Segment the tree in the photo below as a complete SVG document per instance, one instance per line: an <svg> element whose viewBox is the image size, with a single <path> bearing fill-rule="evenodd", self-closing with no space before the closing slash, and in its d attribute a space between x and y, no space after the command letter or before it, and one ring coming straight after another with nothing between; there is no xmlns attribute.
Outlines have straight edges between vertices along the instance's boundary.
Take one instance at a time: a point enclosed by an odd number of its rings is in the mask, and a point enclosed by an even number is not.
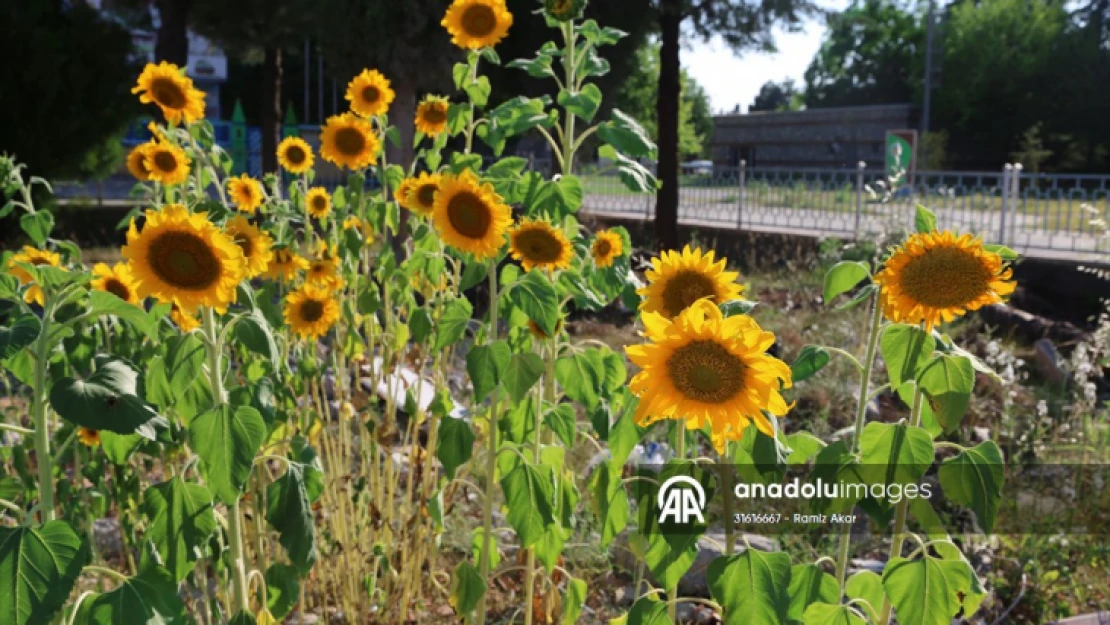
<svg viewBox="0 0 1110 625"><path fill-rule="evenodd" d="M645 129L654 140L658 141L658 129L656 104L659 70L659 44L650 43L642 46L635 53L636 62L633 70L616 89L615 105L641 122ZM684 158L698 157L705 152L707 140L712 133L713 125L707 92L690 76L684 71L682 77L679 134L679 153Z"/></svg>
<svg viewBox="0 0 1110 625"><path fill-rule="evenodd" d="M912 102L918 100L923 76L925 32L923 17L894 0L856 0L847 10L829 15L827 21L828 29L824 42L805 73L806 84L805 103L809 107L847 106Z"/></svg>
<svg viewBox="0 0 1110 625"><path fill-rule="evenodd" d="M276 150L281 138L282 111L283 53L285 49L295 47L303 41L305 28L318 13L317 3L306 0L242 0L232 3L221 0L192 0L192 23L196 31L217 43L229 53L261 62L263 66L261 131L262 135L262 162L264 171L277 171Z"/></svg>
<svg viewBox="0 0 1110 625"><path fill-rule="evenodd" d="M793 110L797 103L797 98L801 95L796 87L793 79L786 79L781 82L769 81L765 82L749 108L748 112L767 111Z"/></svg>
<svg viewBox="0 0 1110 625"><path fill-rule="evenodd" d="M107 19L98 11L80 3L65 3L58 0L37 2L0 2L0 38L16 55L0 64L0 151L15 154L35 175L62 178L86 173L100 175L103 171L84 171L83 165L113 166L112 159L87 158L90 150L99 150L110 140L118 140L128 122L139 110L137 100L129 93L139 69L131 62L132 44L130 33L120 25Z"/></svg>
<svg viewBox="0 0 1110 625"><path fill-rule="evenodd" d="M657 169L662 186L657 196L655 228L657 243L662 248L678 248L678 182L681 105L681 68L679 51L685 25L687 38L707 40L717 35L736 52L753 48L774 51L773 28L778 23L795 28L803 16L815 8L809 0L748 1L744 0L660 0L653 8L658 21L661 44L657 107L659 159ZM625 10L637 10L627 6Z"/></svg>
<svg viewBox="0 0 1110 625"><path fill-rule="evenodd" d="M193 0L155 0L154 3L159 13L159 23L155 48L156 61L167 61L182 67L186 66L188 58L188 26Z"/></svg>

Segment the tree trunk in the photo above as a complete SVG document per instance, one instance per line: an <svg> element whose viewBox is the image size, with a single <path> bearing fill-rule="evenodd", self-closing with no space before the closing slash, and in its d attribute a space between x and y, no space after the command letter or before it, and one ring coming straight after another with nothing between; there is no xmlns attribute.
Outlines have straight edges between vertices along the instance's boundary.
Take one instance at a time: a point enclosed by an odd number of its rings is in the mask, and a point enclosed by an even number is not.
<svg viewBox="0 0 1110 625"><path fill-rule="evenodd" d="M659 249L673 249L678 247L678 205L679 201L678 172L679 119L680 113L680 27L682 19L681 0L660 0L660 28L661 34L660 67L657 102L658 152L657 176L663 184L657 195L655 226L655 237Z"/></svg>
<svg viewBox="0 0 1110 625"><path fill-rule="evenodd" d="M390 110L390 120L398 128L400 139L400 146L395 146L386 139L386 150L389 163L400 165L407 174L414 155L413 140L415 133L416 91L414 82L407 77L402 76L391 83L395 93L395 99ZM405 257L404 242L408 237L408 210L401 209L398 232L391 238L390 243L396 257L399 261ZM394 189L389 189L391 195Z"/></svg>
<svg viewBox="0 0 1110 625"><path fill-rule="evenodd" d="M261 133L262 131L262 172L276 172L278 166L276 154L277 146L281 140L282 128L282 90L283 62L281 49L276 47L266 47L264 54Z"/></svg>
<svg viewBox="0 0 1110 625"><path fill-rule="evenodd" d="M156 0L155 4L159 14L160 23L157 33L155 48L155 62L167 61L182 67L187 66L188 54L187 22L192 0Z"/></svg>

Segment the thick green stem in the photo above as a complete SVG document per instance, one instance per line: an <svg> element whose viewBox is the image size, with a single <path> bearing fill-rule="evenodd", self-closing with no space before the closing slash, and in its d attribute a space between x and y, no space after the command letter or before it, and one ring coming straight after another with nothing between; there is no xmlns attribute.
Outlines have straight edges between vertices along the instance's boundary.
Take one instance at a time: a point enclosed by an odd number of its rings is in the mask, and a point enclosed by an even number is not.
<svg viewBox="0 0 1110 625"><path fill-rule="evenodd" d="M229 508L228 521L229 546L231 551L231 566L233 590L233 601L234 611L249 611L249 601L242 528L241 500L237 499ZM216 326L214 311L206 307L203 311L203 329L206 339L209 380L216 407L222 407L227 402L223 386L221 362L222 346Z"/></svg>
<svg viewBox="0 0 1110 625"><path fill-rule="evenodd" d="M492 541L493 525L493 493L497 453L497 412L499 399L497 390L494 390L491 400L489 417L487 425L488 433L485 492L483 521L483 542L479 566L482 578L487 582L487 592L482 596L477 609L476 625L484 625L486 619L488 590L491 580L490 573L493 545ZM488 270L490 295L489 329L487 335L487 344L491 344L496 340L498 331L498 304L497 265L495 259L490 261Z"/></svg>
<svg viewBox="0 0 1110 625"><path fill-rule="evenodd" d="M680 420L676 422L675 431L675 436L676 452L675 459L680 461L685 459L686 455L686 429L685 422ZM677 602L674 600L678 597L677 588L677 582L675 584L667 588L666 592L668 601L668 612L671 622L675 622L677 614ZM726 492L726 500L728 498Z"/></svg>
<svg viewBox="0 0 1110 625"><path fill-rule="evenodd" d="M35 344L34 394L32 413L40 498L40 515L43 523L55 520L53 465L50 448L50 440L47 421L47 400L46 381L50 352L49 335L53 312L53 307L49 302L44 311L40 332Z"/></svg>
<svg viewBox="0 0 1110 625"><path fill-rule="evenodd" d="M864 424L866 413L866 407L869 400L869 388L872 369L876 354L878 345L882 319L882 308L877 293L872 298L873 311L868 333L868 340L865 359L862 365L860 387L855 421L852 434L852 445L853 453L858 452L860 437ZM842 524L836 567L837 580L842 595L844 591L851 538L851 524Z"/></svg>
<svg viewBox="0 0 1110 625"><path fill-rule="evenodd" d="M891 549L888 562L894 558L900 557L905 540L905 527L908 508L908 499L904 498L897 504ZM920 385L915 389L911 418L911 422L914 427L919 427L921 419L923 395ZM888 625L892 615L893 607L888 597L884 595L883 603L880 613L879 625Z"/></svg>
<svg viewBox="0 0 1110 625"><path fill-rule="evenodd" d="M570 90L575 88L576 68L577 61L575 57L576 34L574 28L574 22L567 22L564 28L564 35L567 45L564 58L566 75L566 88ZM565 129L563 139L564 154L562 160L563 174L568 175L573 174L574 157L576 148L574 135L576 117L569 111L565 111Z"/></svg>

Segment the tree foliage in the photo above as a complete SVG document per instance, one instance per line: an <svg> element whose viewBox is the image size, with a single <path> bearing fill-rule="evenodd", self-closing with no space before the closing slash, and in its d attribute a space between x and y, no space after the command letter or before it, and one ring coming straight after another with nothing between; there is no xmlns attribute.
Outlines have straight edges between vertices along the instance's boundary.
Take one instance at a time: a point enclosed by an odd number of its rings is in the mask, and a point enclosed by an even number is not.
<svg viewBox="0 0 1110 625"><path fill-rule="evenodd" d="M804 100L804 93L797 88L793 79L786 79L781 82L769 81L764 83L749 108L748 112L767 111L796 110L800 108Z"/></svg>
<svg viewBox="0 0 1110 625"><path fill-rule="evenodd" d="M118 140L127 123L137 112L137 106L129 91L137 71L130 59L132 44L129 32L82 3L44 2L0 2L0 37L10 52L6 61L0 65L0 152L14 153L38 175L57 177L85 175L99 176L115 168L119 162L105 146Z"/></svg>

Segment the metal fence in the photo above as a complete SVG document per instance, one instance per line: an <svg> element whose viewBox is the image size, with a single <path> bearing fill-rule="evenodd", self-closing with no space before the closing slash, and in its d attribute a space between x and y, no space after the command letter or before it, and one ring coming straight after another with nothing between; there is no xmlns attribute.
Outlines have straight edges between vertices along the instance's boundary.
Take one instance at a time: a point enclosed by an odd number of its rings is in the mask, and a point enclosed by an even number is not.
<svg viewBox="0 0 1110 625"><path fill-rule="evenodd" d="M920 203L935 212L941 227L979 234L988 242L1007 245L1029 255L1069 258L1106 255L1110 249L1101 219L1109 213L1110 175L1024 174L1021 164L1008 164L998 172L916 172L911 179L892 180L860 163L856 169L795 169L764 167L715 168L711 174L685 174L680 177L679 220L685 224L714 226L729 225L739 229L806 233L819 235L862 237L913 227L914 207ZM616 175L602 174L584 175L585 195L584 211L653 218L656 200L653 194L638 194L627 190Z"/></svg>

